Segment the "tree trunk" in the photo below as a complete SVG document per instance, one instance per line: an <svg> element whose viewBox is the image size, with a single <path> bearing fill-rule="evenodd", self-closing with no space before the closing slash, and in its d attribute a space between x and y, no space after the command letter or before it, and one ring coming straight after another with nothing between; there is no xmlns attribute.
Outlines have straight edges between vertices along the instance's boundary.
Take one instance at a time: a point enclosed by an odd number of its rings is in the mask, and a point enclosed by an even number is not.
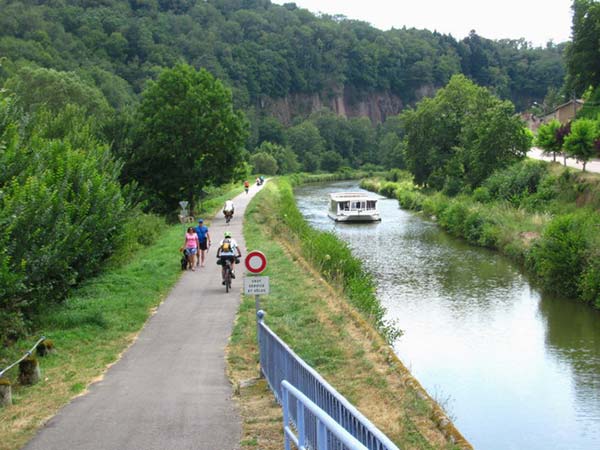
<svg viewBox="0 0 600 450"><path fill-rule="evenodd" d="M30 356L19 363L19 382L23 385L32 385L38 382L40 378L40 371L38 362L36 358L32 356Z"/></svg>

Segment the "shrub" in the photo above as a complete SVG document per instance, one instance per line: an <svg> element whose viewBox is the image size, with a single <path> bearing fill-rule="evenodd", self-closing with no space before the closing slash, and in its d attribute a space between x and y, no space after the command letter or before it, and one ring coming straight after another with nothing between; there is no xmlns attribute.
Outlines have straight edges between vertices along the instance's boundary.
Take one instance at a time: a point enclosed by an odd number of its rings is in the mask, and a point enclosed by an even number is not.
<svg viewBox="0 0 600 450"><path fill-rule="evenodd" d="M591 222L598 222L597 216L586 211L580 211L576 213L556 217L550 222L539 239L533 245L527 257L528 264L541 279L548 290L575 298L579 290L580 279L585 269L588 246L588 235L597 231L589 231Z"/></svg>
<svg viewBox="0 0 600 450"><path fill-rule="evenodd" d="M90 134L90 127L70 128L67 123L68 137L55 136L52 140L42 135L48 131L39 120L55 120L40 112L41 118L34 116L29 122L28 136L16 135L20 118L12 117L12 125L6 126L6 117L0 114L4 121L4 129L0 131L0 144L5 151L0 152L0 163L7 169L0 178L0 273L0 305L3 317L16 321L13 331L18 333L27 318L40 307L62 300L71 287L98 271L103 261L115 251L125 218L126 207L118 180L120 165L114 161L107 146L98 143ZM0 340L8 335L1 327Z"/></svg>
<svg viewBox="0 0 600 450"><path fill-rule="evenodd" d="M513 165L503 170L494 172L482 185L488 190L492 198L508 200L514 204L519 205L523 198L536 192L541 180L547 173L547 167L545 163L541 161L529 160L524 160Z"/></svg>

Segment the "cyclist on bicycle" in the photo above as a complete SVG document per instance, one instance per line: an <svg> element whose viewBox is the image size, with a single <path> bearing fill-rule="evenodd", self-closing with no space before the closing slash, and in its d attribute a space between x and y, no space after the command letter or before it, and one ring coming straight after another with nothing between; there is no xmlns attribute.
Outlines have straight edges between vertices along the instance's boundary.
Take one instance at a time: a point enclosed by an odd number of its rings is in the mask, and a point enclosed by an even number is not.
<svg viewBox="0 0 600 450"><path fill-rule="evenodd" d="M228 259L231 263L231 277L235 278L234 268L236 263L236 258L241 258L241 252L238 246L236 241L230 236L232 236L231 232L227 231L224 234L224 239L220 241L216 256L219 258L218 264L222 266L222 273L223 285L225 282L225 272L226 262Z"/></svg>
<svg viewBox="0 0 600 450"><path fill-rule="evenodd" d="M233 217L234 211L234 205L232 200L226 200L226 201L223 208L223 213L225 217L230 219Z"/></svg>

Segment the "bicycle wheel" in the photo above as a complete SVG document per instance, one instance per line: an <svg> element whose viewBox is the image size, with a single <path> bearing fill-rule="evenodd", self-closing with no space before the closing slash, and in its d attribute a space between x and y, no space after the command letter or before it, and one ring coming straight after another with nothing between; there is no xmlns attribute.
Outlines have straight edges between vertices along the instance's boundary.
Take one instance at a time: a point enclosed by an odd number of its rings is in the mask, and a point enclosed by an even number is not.
<svg viewBox="0 0 600 450"><path fill-rule="evenodd" d="M226 292L228 293L231 287L231 268L229 264L228 263L225 269L225 276L224 276Z"/></svg>

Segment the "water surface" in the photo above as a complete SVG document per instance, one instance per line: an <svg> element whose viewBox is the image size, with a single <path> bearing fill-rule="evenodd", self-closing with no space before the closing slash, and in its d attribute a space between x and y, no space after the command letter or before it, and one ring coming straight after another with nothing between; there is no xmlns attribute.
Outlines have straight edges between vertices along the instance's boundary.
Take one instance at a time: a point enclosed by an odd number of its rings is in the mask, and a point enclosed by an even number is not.
<svg viewBox="0 0 600 450"><path fill-rule="evenodd" d="M473 247L446 234L436 224L417 215L400 209L396 200L381 199L378 204L383 221L375 224L337 224L327 217L328 193L336 191L360 191L355 181L303 186L295 191L298 204L305 217L316 228L335 231L352 249L374 275L378 284L378 297L387 311L386 318L394 320L405 333L395 345L396 353L432 396L445 407L459 429L476 449L545 449L585 450L600 449L600 313L573 301L543 296L534 288L516 265L496 253Z"/></svg>

